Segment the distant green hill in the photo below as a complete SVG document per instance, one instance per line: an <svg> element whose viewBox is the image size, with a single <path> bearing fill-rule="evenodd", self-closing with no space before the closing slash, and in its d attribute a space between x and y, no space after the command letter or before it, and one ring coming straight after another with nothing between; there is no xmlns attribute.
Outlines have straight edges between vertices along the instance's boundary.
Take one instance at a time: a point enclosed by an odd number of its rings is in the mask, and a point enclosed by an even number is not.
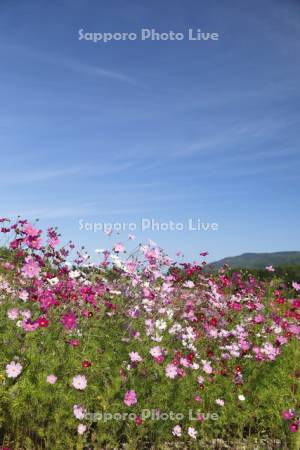
<svg viewBox="0 0 300 450"><path fill-rule="evenodd" d="M261 269L262 269L269 265L276 267L300 265L300 251L285 251L287 252L263 253L245 253L237 256L231 257L227 257L215 262L211 263L210 266L215 269L222 267L226 264L233 268Z"/></svg>

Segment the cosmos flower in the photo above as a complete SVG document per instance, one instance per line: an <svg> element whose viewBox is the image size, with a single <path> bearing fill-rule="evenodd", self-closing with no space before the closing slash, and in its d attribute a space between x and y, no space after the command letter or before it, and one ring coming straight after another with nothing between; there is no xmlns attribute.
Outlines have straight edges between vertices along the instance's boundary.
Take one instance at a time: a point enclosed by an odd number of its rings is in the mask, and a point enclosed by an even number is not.
<svg viewBox="0 0 300 450"><path fill-rule="evenodd" d="M124 404L128 406L132 406L132 405L137 403L137 396L134 390L129 390L125 393L124 400Z"/></svg>
<svg viewBox="0 0 300 450"><path fill-rule="evenodd" d="M117 253L123 253L125 250L125 246L121 243L116 243L114 247L114 251Z"/></svg>
<svg viewBox="0 0 300 450"><path fill-rule="evenodd" d="M188 427L188 434L192 439L196 439L197 438L197 434L198 434L196 430L192 427Z"/></svg>
<svg viewBox="0 0 300 450"><path fill-rule="evenodd" d="M41 270L39 264L30 256L25 259L25 263L21 271L24 277L27 278L33 278L39 275L40 271Z"/></svg>
<svg viewBox="0 0 300 450"><path fill-rule="evenodd" d="M12 362L6 365L6 373L8 378L17 378L20 374L21 373L23 368L21 364L14 361L12 361Z"/></svg>
<svg viewBox="0 0 300 450"><path fill-rule="evenodd" d="M297 291L300 291L300 283L294 282L292 284L293 288Z"/></svg>
<svg viewBox="0 0 300 450"><path fill-rule="evenodd" d="M83 375L76 375L72 380L72 385L75 389L80 390L85 390L87 386L87 380L85 376Z"/></svg>
<svg viewBox="0 0 300 450"><path fill-rule="evenodd" d="M79 420L81 420L85 418L86 409L83 406L75 404L73 407L73 413L75 417Z"/></svg>
<svg viewBox="0 0 300 450"><path fill-rule="evenodd" d="M49 384L55 384L57 380L57 377L53 374L49 374L51 375L48 375L46 379Z"/></svg>
<svg viewBox="0 0 300 450"><path fill-rule="evenodd" d="M180 425L175 425L172 431L172 434L177 437L181 437L182 435L182 429Z"/></svg>
<svg viewBox="0 0 300 450"><path fill-rule="evenodd" d="M71 313L64 314L61 319L61 321L63 325L66 330L71 330L77 327L77 320L76 316L73 312L69 312Z"/></svg>
<svg viewBox="0 0 300 450"><path fill-rule="evenodd" d="M166 367L165 372L166 376L171 379L175 379L178 374L178 370L176 366L172 364L168 364Z"/></svg>
<svg viewBox="0 0 300 450"><path fill-rule="evenodd" d="M7 317L11 320L16 320L19 316L19 312L18 308L12 308L7 311Z"/></svg>
<svg viewBox="0 0 300 450"><path fill-rule="evenodd" d="M142 361L142 357L140 356L138 352L131 352L130 351L129 356L132 362L140 362Z"/></svg>
<svg viewBox="0 0 300 450"><path fill-rule="evenodd" d="M85 432L87 428L87 426L83 424L79 424L77 428L78 433L81 435L83 435Z"/></svg>
<svg viewBox="0 0 300 450"><path fill-rule="evenodd" d="M282 418L285 420L291 420L295 415L294 411L291 409L289 409L282 412Z"/></svg>

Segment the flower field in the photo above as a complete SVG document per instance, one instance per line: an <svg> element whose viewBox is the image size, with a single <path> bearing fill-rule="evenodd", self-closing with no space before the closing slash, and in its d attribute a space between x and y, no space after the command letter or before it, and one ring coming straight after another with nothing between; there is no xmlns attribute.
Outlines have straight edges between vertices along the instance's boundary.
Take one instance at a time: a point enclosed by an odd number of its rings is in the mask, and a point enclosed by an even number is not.
<svg viewBox="0 0 300 450"><path fill-rule="evenodd" d="M299 353L300 284L298 279L289 285L276 276L276 269L271 280L263 283L250 274L229 271L225 268L216 273L204 270L206 253L202 252L197 263L173 262L152 240L130 252L125 247L132 245L133 235L125 243L116 242L111 249L98 252L99 261L93 264L82 248L79 252L71 242L62 247L57 229L50 228L44 233L24 219L13 223L3 217L0 224L2 252L0 262L0 324L1 330L0 405L0 443L3 449L139 449L204 449L215 448L298 449L300 444Z"/></svg>

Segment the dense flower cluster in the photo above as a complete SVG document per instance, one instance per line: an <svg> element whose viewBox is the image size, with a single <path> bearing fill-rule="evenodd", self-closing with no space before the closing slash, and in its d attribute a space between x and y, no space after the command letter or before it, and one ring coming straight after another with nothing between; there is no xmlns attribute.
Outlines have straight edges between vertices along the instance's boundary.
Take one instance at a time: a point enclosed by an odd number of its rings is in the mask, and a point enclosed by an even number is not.
<svg viewBox="0 0 300 450"><path fill-rule="evenodd" d="M223 268L217 275L204 270L205 263L191 264L173 262L152 240L146 245L139 245L131 257L127 257L125 244L117 242L112 251L104 250L98 251L104 260L94 264L85 252L77 252L74 261L70 261L74 245L70 243L60 249L57 230L49 228L45 239L41 230L24 219L12 224L4 217L1 221L1 232L8 244L7 256L0 261L0 291L1 303L8 325L15 328L18 344L11 347L15 355L7 354L8 360L3 360L4 386L20 385L33 364L30 346L31 339L38 335L45 349L43 368L47 367L47 357L73 353L76 362L80 353L80 363L64 367L62 360L51 363L41 382L55 395L55 389L75 390L78 396L69 412L80 437L87 440L95 433L95 425L86 420L86 412L94 408L98 390L104 385L101 396L102 407L108 407L103 400L105 389L112 389L108 398L121 408L137 411L151 401L151 396L158 383L165 387L164 400L175 405L173 385L184 392L184 405L204 404L225 410L228 402L235 403L237 409L246 404L251 395L247 384L256 369L275 362L291 342L298 342L300 331L300 285L296 280L289 289L281 284L266 285L250 275L245 277L239 271L230 275ZM170 423L167 439L198 439L204 415L198 414L196 422ZM282 412L283 422L288 420L290 431L297 432L300 420L293 409ZM115 365L117 376L108 377L109 368L101 363L109 352L112 356L108 364ZM111 330L111 335L97 335L106 323ZM137 415L135 427L143 427L147 422ZM45 345L50 334L55 341L55 347ZM111 348L110 339L114 344L118 338L120 348ZM90 342L96 342L93 354L90 350ZM205 258L207 252L201 252L201 258Z"/></svg>

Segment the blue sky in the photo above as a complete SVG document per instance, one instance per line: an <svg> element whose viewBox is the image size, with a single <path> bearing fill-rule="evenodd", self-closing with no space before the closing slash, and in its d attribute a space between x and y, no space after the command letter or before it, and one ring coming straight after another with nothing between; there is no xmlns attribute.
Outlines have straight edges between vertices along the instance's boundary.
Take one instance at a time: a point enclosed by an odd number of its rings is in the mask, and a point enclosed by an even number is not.
<svg viewBox="0 0 300 450"><path fill-rule="evenodd" d="M138 242L152 238L167 249L171 255L180 248L188 258L196 258L200 250L209 250L211 260L248 251L299 250L300 88L300 4L297 0L205 1L188 0L144 1L63 0L19 2L15 0L2 0L0 7L0 94L1 214L12 217L18 214L31 218L40 218L42 226L57 225L65 237L90 248L110 246L108 238L101 233L79 231L79 219L89 222L140 222L141 218L153 218L158 221L186 222L188 218L218 223L219 231L136 232ZM139 32L143 28L154 28L162 33L171 30L186 33L189 28L221 34L219 41L116 41L111 43L78 41L78 29L94 32Z"/></svg>

